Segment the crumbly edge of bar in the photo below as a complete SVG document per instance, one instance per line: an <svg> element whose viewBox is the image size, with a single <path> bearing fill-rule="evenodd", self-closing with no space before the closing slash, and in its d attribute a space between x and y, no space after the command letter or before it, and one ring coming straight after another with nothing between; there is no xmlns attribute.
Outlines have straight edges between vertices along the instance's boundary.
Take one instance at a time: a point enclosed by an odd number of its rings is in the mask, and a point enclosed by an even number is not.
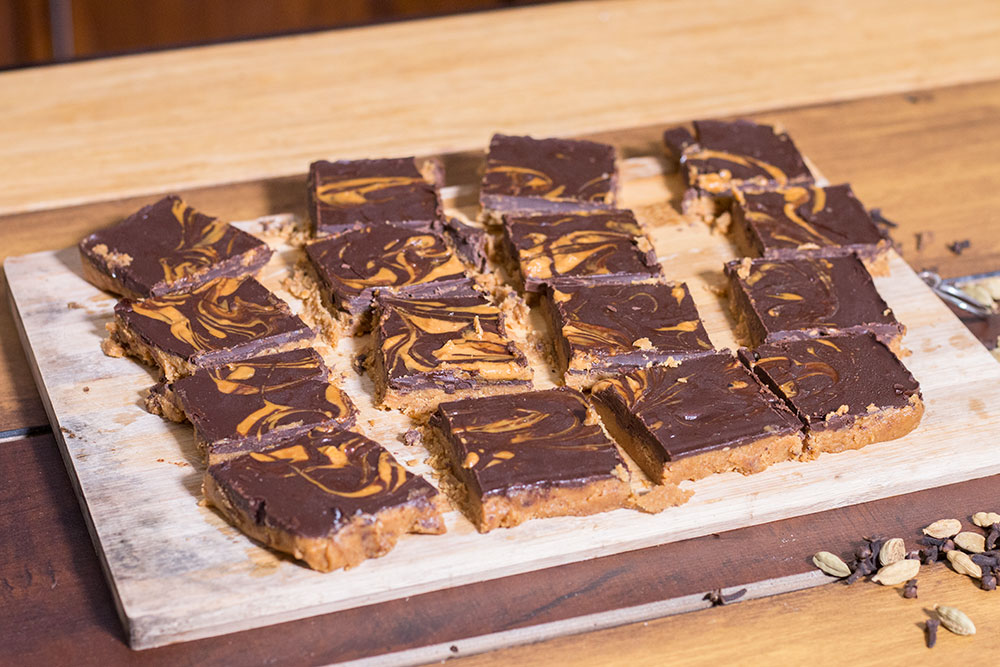
<svg viewBox="0 0 1000 667"><path fill-rule="evenodd" d="M216 484L208 470L203 479L203 492L208 504L214 507L231 523L248 536L275 550L287 553L304 562L313 569L323 572L352 568L367 559L381 557L393 549L401 536L406 533L427 534L441 534L446 532L439 495L414 499L400 506L386 508L373 515L358 515L328 537L320 538L301 537L276 527L258 524L244 512L237 509L220 486Z"/></svg>
<svg viewBox="0 0 1000 667"><path fill-rule="evenodd" d="M297 261L292 270L291 274L282 280L282 287L302 302L303 306L300 316L307 325L315 331L319 331L324 339L331 347L335 347L339 338L345 335L357 335L362 333L362 318L340 310L333 306L328 291L322 284L314 269L305 258Z"/></svg>
<svg viewBox="0 0 1000 667"><path fill-rule="evenodd" d="M440 403L470 398L492 396L524 392L533 390L533 383L529 381L517 382L510 384L493 384L485 382L478 382L468 389L458 389L451 393L434 387L423 388L410 391L396 391L386 386L384 373L373 373L372 377L376 387L376 403L382 408L388 410L399 410L419 423L425 422Z"/></svg>
<svg viewBox="0 0 1000 667"><path fill-rule="evenodd" d="M84 278L89 282L100 289L118 295L139 300L143 296L129 289L119 280L113 278L103 270L105 267L98 266L91 255L87 253L81 247L80 252L81 262Z"/></svg>
<svg viewBox="0 0 1000 667"><path fill-rule="evenodd" d="M870 444L897 439L909 433L919 425L924 412L924 403L919 396L914 395L909 398L908 405L898 408L886 408L873 413L859 416L852 422L842 428L817 430L807 429L806 440L806 448L801 456L802 460L812 460L824 453L836 453L853 449L860 449Z"/></svg>
<svg viewBox="0 0 1000 667"><path fill-rule="evenodd" d="M734 274L727 277L726 289L729 309L734 323L733 332L736 339L740 344L751 348L756 347L763 343L766 335L766 331L756 314L737 276Z"/></svg>
<svg viewBox="0 0 1000 667"><path fill-rule="evenodd" d="M144 399L144 406L149 413L157 415L174 422L181 423L188 421L183 407L176 394L168 384L158 384L149 389Z"/></svg>
<svg viewBox="0 0 1000 667"><path fill-rule="evenodd" d="M332 418L321 421L307 423L300 421L279 426L265 433L259 438L249 436L242 438L233 438L214 441L205 438L203 434L196 426L194 430L196 444L204 459L211 465L235 458L251 452L259 452L276 446L282 441L317 428L361 431L356 426L357 414L356 407L354 412L340 420ZM235 448L225 451L218 451L217 443L233 443Z"/></svg>

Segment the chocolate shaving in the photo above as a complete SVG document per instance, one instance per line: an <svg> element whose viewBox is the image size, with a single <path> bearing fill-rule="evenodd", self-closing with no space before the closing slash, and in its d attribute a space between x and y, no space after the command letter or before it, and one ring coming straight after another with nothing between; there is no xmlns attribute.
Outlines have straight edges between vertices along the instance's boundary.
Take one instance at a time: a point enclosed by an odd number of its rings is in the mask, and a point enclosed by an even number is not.
<svg viewBox="0 0 1000 667"><path fill-rule="evenodd" d="M947 245L947 247L950 251L956 255L961 255L964 251L970 247L971 241L967 239L963 239L965 240L955 241Z"/></svg>
<svg viewBox="0 0 1000 667"><path fill-rule="evenodd" d="M739 599L745 595L747 591L746 587L728 594L723 594L721 589L717 588L705 594L703 599L710 602L713 607L718 606L723 606Z"/></svg>
<svg viewBox="0 0 1000 667"><path fill-rule="evenodd" d="M402 436L403 444L409 447L417 445L422 443L422 436L419 430L413 429L408 429Z"/></svg>
<svg viewBox="0 0 1000 667"><path fill-rule="evenodd" d="M360 376L365 376L365 364L368 352L364 351L358 353L352 360L352 369Z"/></svg>
<svg viewBox="0 0 1000 667"><path fill-rule="evenodd" d="M904 598L910 599L914 599L918 597L917 584L917 579L909 579L904 585L902 594Z"/></svg>
<svg viewBox="0 0 1000 667"><path fill-rule="evenodd" d="M937 619L928 619L926 622L926 644L928 648L932 648L935 646L937 639L937 632L941 622Z"/></svg>

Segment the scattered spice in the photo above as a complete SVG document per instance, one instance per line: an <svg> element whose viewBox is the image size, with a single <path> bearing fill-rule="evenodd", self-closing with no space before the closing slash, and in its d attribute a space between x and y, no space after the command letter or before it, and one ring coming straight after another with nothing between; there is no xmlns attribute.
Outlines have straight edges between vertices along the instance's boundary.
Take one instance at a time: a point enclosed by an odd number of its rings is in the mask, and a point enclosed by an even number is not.
<svg viewBox="0 0 1000 667"><path fill-rule="evenodd" d="M996 575L992 572L984 572L980 580L980 588L985 591L993 591L996 589L997 579Z"/></svg>
<svg viewBox="0 0 1000 667"><path fill-rule="evenodd" d="M906 551L904 541L900 538L893 538L888 540L884 543L879 551L879 563L884 566L897 562L906 558Z"/></svg>
<svg viewBox="0 0 1000 667"><path fill-rule="evenodd" d="M975 634L976 630L975 626L971 619L962 611L954 607L939 605L935 605L935 610L943 626L951 632L955 634L966 636Z"/></svg>
<svg viewBox="0 0 1000 667"><path fill-rule="evenodd" d="M972 560L968 554L958 550L954 550L948 553L948 559L953 569L957 572L978 579L982 577L982 568Z"/></svg>
<svg viewBox="0 0 1000 667"><path fill-rule="evenodd" d="M977 526L983 528L989 528L995 524L1000 523L1000 514L993 512L978 512L972 515L972 522Z"/></svg>
<svg viewBox="0 0 1000 667"><path fill-rule="evenodd" d="M813 556L813 563L821 570L829 575L841 578L850 576L852 573L850 569L844 561L833 553L825 551L820 551Z"/></svg>
<svg viewBox="0 0 1000 667"><path fill-rule="evenodd" d="M960 521L956 519L939 519L921 530L925 535L933 538L940 539L950 538L959 533L962 527Z"/></svg>
<svg viewBox="0 0 1000 667"><path fill-rule="evenodd" d="M970 247L971 241L967 239L958 241L954 241L947 246L950 251L956 255L961 255L964 251Z"/></svg>
<svg viewBox="0 0 1000 667"><path fill-rule="evenodd" d="M937 619L928 619L926 622L926 642L927 648L932 648L935 646L937 639L937 632L941 622Z"/></svg>
<svg viewBox="0 0 1000 667"><path fill-rule="evenodd" d="M967 531L963 531L953 538L956 545L964 551L972 553L981 553L985 551L985 537L979 534Z"/></svg>
<svg viewBox="0 0 1000 667"><path fill-rule="evenodd" d="M918 597L917 584L918 580L914 578L915 579L909 579L905 584L903 590L903 597L909 599L914 599Z"/></svg>
<svg viewBox="0 0 1000 667"><path fill-rule="evenodd" d="M409 447L417 445L422 443L422 434L417 429L408 429L402 436L402 442Z"/></svg>
<svg viewBox="0 0 1000 667"><path fill-rule="evenodd" d="M920 251L931 243L934 237L934 233L929 231L919 232L915 233L916 243L916 249Z"/></svg>
<svg viewBox="0 0 1000 667"><path fill-rule="evenodd" d="M723 606L739 599L745 595L748 589L744 588L729 594L723 594L721 590L717 588L705 594L703 599L710 602L713 607L718 606Z"/></svg>
<svg viewBox="0 0 1000 667"><path fill-rule="evenodd" d="M920 568L920 563L916 560L901 560L881 568L871 580L882 585L891 586L906 582L907 580L915 578Z"/></svg>
<svg viewBox="0 0 1000 667"><path fill-rule="evenodd" d="M984 540L984 550L992 550L996 549L998 541L1000 541L1000 522L996 522L992 526L988 534Z"/></svg>
<svg viewBox="0 0 1000 667"><path fill-rule="evenodd" d="M84 386L81 390L85 393L89 393L90 389L90 387L88 386Z"/></svg>

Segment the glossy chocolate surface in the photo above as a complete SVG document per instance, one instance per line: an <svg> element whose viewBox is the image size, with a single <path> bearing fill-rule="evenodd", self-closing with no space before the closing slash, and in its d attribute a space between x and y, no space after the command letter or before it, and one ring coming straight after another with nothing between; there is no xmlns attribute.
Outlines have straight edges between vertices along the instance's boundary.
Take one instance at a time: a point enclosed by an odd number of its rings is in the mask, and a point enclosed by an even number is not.
<svg viewBox="0 0 1000 667"><path fill-rule="evenodd" d="M120 284L126 296L139 297L154 296L191 288L218 277L239 277L253 274L267 262L272 253L265 243L221 220L206 215L185 204L179 197L171 195L143 208L116 225L91 234L79 243L83 258L98 270Z"/></svg>
<svg viewBox="0 0 1000 667"><path fill-rule="evenodd" d="M677 367L653 366L601 381L593 387L592 397L615 413L619 421L660 455L664 462L725 448L749 444L761 438L792 433L801 429L801 423L781 401L757 380L737 358L726 351L685 360Z"/></svg>
<svg viewBox="0 0 1000 667"><path fill-rule="evenodd" d="M200 439L208 443L212 454L262 449L275 439L323 425L347 428L354 424L357 411L350 398L329 380L327 367L317 352L310 347L256 358L198 371L192 375L174 382L171 387L188 419L192 422Z"/></svg>
<svg viewBox="0 0 1000 667"><path fill-rule="evenodd" d="M902 334L902 328L878 292L870 275L860 260L853 256L827 258L734 260L725 266L739 309L744 312L753 346L785 338L801 338L810 335L835 333L843 331L872 331L887 340Z"/></svg>
<svg viewBox="0 0 1000 667"><path fill-rule="evenodd" d="M208 473L231 503L261 526L281 530L298 537L319 538L330 536L353 519L366 516L376 517L381 511L414 503L426 502L437 494L436 490L421 477L409 473L379 444L357 433L335 429L317 429L284 441L275 448L242 456L209 467Z"/></svg>
<svg viewBox="0 0 1000 667"><path fill-rule="evenodd" d="M588 141L559 139L535 139L531 137L496 134L491 140L481 187L480 199L484 209L505 212L550 212L585 207L613 207L616 201L617 177L613 146Z"/></svg>
<svg viewBox="0 0 1000 667"><path fill-rule="evenodd" d="M664 140L668 149L680 162L689 186L714 194L727 194L731 187L742 187L744 183L762 185L811 184L813 177L800 153L787 133L776 131L774 127L745 120L727 121L703 120L694 122L695 135L691 135L685 128L676 128L665 133Z"/></svg>
<svg viewBox="0 0 1000 667"><path fill-rule="evenodd" d="M444 434L454 468L473 493L481 497L524 489L582 485L589 482L616 476L616 468L624 464L614 444L608 439L581 392L562 387L550 390L462 400L440 404L430 422Z"/></svg>
<svg viewBox="0 0 1000 667"><path fill-rule="evenodd" d="M190 292L160 296L136 301L122 298L115 307L115 313L133 333L150 346L179 357L197 366L210 366L245 359L282 345L311 338L313 333L298 317L292 314L286 303L273 294L253 278L236 279L222 278L207 283Z"/></svg>
<svg viewBox="0 0 1000 667"><path fill-rule="evenodd" d="M461 259L476 270L482 272L486 270L488 254L487 243L487 234L485 229L465 223L456 218L450 217L441 221L436 227L446 237Z"/></svg>
<svg viewBox="0 0 1000 667"><path fill-rule="evenodd" d="M587 278L593 281L616 282L653 279L661 276L661 270L651 243L629 210L588 213L571 213L525 217L505 215L503 228L506 251L517 267L526 292L539 292L543 284L562 278Z"/></svg>
<svg viewBox="0 0 1000 667"><path fill-rule="evenodd" d="M418 169L412 157L404 158L329 162L318 161L311 164L309 178L309 209L314 235L319 236L341 232L356 226L389 222L409 225L428 226L442 215L437 187L427 181Z"/></svg>
<svg viewBox="0 0 1000 667"><path fill-rule="evenodd" d="M377 328L375 334L376 355L380 355L388 386L399 391L436 387L448 393L482 384L509 383L524 383L529 387L532 374L525 357L507 335L502 312L468 281L425 285L396 294L379 294L376 298Z"/></svg>
<svg viewBox="0 0 1000 667"><path fill-rule="evenodd" d="M571 283L546 286L543 294L557 334L557 344L562 346L565 358L569 360L569 372L582 372L598 367L628 368L673 358L678 360L713 349L685 283L667 284L579 284Z"/></svg>
<svg viewBox="0 0 1000 667"><path fill-rule="evenodd" d="M825 337L812 340L788 341L763 345L752 351L741 350L740 355L770 387L790 404L803 422L813 430L839 427L852 423L856 417L887 409L907 407L911 396L919 395L919 385L906 368L891 351L871 334Z"/></svg>
<svg viewBox="0 0 1000 667"><path fill-rule="evenodd" d="M888 245L869 215L848 184L829 187L793 187L770 191L747 191L739 193L733 206L733 223L744 227L756 253L767 257L784 257L804 253L822 254L860 252L873 257L878 251L878 245Z"/></svg>
<svg viewBox="0 0 1000 667"><path fill-rule="evenodd" d="M329 295L332 305L353 314L362 313L370 307L374 290L381 288L393 288L437 281L461 279L465 277L465 265L441 235L428 229L418 229L390 224L378 224L352 230L313 242L306 247L308 257Z"/></svg>

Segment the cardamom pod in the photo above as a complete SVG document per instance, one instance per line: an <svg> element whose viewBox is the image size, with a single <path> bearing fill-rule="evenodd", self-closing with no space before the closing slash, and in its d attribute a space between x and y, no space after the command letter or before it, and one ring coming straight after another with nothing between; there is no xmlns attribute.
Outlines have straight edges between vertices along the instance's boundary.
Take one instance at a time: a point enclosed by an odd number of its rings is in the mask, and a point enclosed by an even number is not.
<svg viewBox="0 0 1000 667"><path fill-rule="evenodd" d="M900 584L905 582L910 579L916 578L920 568L920 564L919 560L913 559L904 559L890 564L883 567L872 577L871 581L884 585L889 586Z"/></svg>
<svg viewBox="0 0 1000 667"><path fill-rule="evenodd" d="M980 580L982 576L982 570L980 566L971 560L970 555L958 550L947 551L947 558L955 571Z"/></svg>
<svg viewBox="0 0 1000 667"><path fill-rule="evenodd" d="M989 528L994 524L1000 522L1000 514L993 512L977 512L972 517L972 522L976 525L982 528Z"/></svg>
<svg viewBox="0 0 1000 667"><path fill-rule="evenodd" d="M884 566L903 560L906 556L905 544L902 538L893 538L886 541L882 546L878 554L879 562Z"/></svg>
<svg viewBox="0 0 1000 667"><path fill-rule="evenodd" d="M981 553L985 551L985 537L980 534L968 531L964 531L952 538L957 546L967 552L974 553Z"/></svg>
<svg viewBox="0 0 1000 667"><path fill-rule="evenodd" d="M976 633L975 625L967 615L958 609L954 607L939 605L935 605L935 611L941 621L942 625L952 633L965 636L972 635Z"/></svg>
<svg viewBox="0 0 1000 667"><path fill-rule="evenodd" d="M941 519L931 524L923 529L924 534L937 539L946 539L952 537L961 531L962 527L961 522L956 519Z"/></svg>
<svg viewBox="0 0 1000 667"><path fill-rule="evenodd" d="M840 578L849 576L852 572L844 561L833 553L825 551L820 551L815 554L813 558L814 564L821 570L827 574Z"/></svg>

